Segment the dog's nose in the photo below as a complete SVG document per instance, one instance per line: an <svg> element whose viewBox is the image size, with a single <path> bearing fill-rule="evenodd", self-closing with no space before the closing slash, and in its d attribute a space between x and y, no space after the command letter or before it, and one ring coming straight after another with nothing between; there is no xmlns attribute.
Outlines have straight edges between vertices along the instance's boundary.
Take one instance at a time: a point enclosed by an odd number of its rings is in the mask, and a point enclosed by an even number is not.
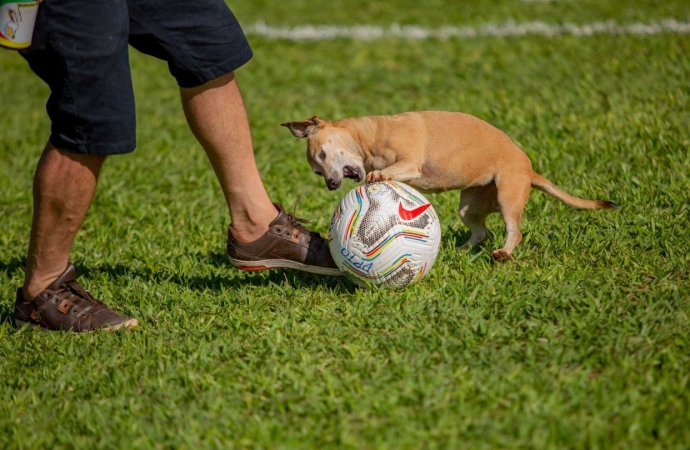
<svg viewBox="0 0 690 450"><path fill-rule="evenodd" d="M339 187L340 183L337 180L330 178L327 181L327 186L329 190L335 190Z"/></svg>

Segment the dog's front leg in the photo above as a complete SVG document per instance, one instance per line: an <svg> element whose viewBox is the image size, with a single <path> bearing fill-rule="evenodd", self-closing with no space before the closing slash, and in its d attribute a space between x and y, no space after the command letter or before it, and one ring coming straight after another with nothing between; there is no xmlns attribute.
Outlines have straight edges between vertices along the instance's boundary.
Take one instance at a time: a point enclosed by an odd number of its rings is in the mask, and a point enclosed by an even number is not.
<svg viewBox="0 0 690 450"><path fill-rule="evenodd" d="M421 177L421 170L419 164L409 161L402 160L381 170L374 170L368 173L366 178L368 183L387 181L393 181L406 182Z"/></svg>

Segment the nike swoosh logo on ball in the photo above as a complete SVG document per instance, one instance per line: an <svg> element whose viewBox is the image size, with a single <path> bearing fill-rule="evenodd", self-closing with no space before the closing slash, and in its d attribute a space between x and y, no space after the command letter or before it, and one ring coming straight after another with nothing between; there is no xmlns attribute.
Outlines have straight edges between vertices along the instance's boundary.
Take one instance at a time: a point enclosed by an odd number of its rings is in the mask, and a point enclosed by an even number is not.
<svg viewBox="0 0 690 450"><path fill-rule="evenodd" d="M403 205L401 201L399 204L399 215L402 219L407 221L412 220L418 217L428 209L432 205L429 203L425 204L418 207L412 210L407 210Z"/></svg>

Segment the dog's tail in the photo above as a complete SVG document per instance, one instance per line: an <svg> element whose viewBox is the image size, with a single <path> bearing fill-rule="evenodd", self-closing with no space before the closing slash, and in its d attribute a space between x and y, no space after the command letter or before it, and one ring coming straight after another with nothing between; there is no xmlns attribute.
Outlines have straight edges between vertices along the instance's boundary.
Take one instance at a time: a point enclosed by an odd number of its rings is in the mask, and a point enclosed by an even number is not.
<svg viewBox="0 0 690 450"><path fill-rule="evenodd" d="M618 205L610 201L594 200L589 200L576 197L569 194L559 188L550 181L533 171L531 178L531 186L554 197L569 206L580 209L617 209Z"/></svg>

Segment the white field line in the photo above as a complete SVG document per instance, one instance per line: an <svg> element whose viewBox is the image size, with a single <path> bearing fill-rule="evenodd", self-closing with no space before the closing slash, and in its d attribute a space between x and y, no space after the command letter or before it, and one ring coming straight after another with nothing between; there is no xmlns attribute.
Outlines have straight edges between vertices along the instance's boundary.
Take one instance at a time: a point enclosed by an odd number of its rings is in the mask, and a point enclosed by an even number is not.
<svg viewBox="0 0 690 450"><path fill-rule="evenodd" d="M418 26L393 24L387 27L368 25L340 26L334 25L304 25L291 27L267 25L263 22L258 22L243 29L247 34L261 36L269 38L296 41L312 41L342 38L361 40L371 40L383 38L398 38L411 40L442 39L456 38L467 39L486 37L518 37L530 35L547 36L570 35L574 36L611 35L653 35L665 33L680 34L690 34L690 21L681 21L674 19L661 19L644 23L638 22L619 24L614 21L595 22L586 24L560 23L550 23L538 21L520 23L513 21L486 24L475 27L469 26L445 26L437 28L430 28Z"/></svg>

